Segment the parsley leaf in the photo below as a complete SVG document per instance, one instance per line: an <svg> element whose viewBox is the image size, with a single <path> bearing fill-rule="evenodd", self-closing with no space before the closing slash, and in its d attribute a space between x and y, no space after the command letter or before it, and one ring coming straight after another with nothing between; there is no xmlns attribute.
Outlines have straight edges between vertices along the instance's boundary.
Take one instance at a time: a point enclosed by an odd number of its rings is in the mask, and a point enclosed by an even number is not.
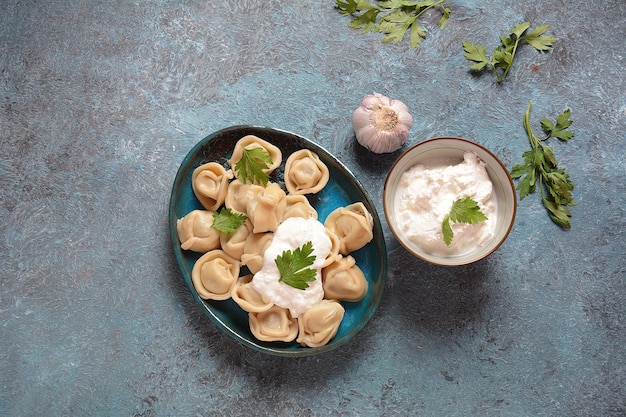
<svg viewBox="0 0 626 417"><path fill-rule="evenodd" d="M239 180L244 184L248 182L255 184L267 185L269 179L269 175L264 170L268 169L272 163L272 159L267 150L261 147L256 147L249 149L244 147L242 151L242 158L236 163L235 168Z"/></svg>
<svg viewBox="0 0 626 417"><path fill-rule="evenodd" d="M450 221L457 223L461 223L474 224L488 219L487 217L480 209L477 202L469 196L455 200L449 214L444 219L442 223L442 231L445 244L449 246L451 244L454 234L450 224Z"/></svg>
<svg viewBox="0 0 626 417"><path fill-rule="evenodd" d="M464 55L467 60L475 62L468 67L473 70L480 71L491 69L495 74L499 83L505 79L513 63L515 55L520 44L524 42L530 45L539 51L548 51L557 40L553 36L544 35L550 25L541 25L527 33L530 26L530 22L523 22L515 25L509 32L508 36L500 36L500 40L501 44L494 49L491 58L487 57L486 51L484 46L465 40L463 42Z"/></svg>
<svg viewBox="0 0 626 417"><path fill-rule="evenodd" d="M551 36L547 35L543 35L549 27L549 25L539 25L534 30L521 37L525 42L532 46L539 51L548 51L557 40L557 39Z"/></svg>
<svg viewBox="0 0 626 417"><path fill-rule="evenodd" d="M471 69L479 70L488 65L491 65L491 60L487 56L485 47L479 44L475 44L464 39L463 44L466 59L476 62L470 66Z"/></svg>
<svg viewBox="0 0 626 417"><path fill-rule="evenodd" d="M508 38L512 41L514 41L521 38L526 30L530 27L530 23L528 22L523 22L515 25L509 32L510 37ZM504 41L503 44L505 43Z"/></svg>
<svg viewBox="0 0 626 417"><path fill-rule="evenodd" d="M336 0L336 5L340 13L354 18L347 25L352 28L361 29L363 33L372 31L385 34L381 42L397 44L402 41L408 31L409 35L410 48L416 48L427 37L425 28L420 25L419 19L428 9L438 8L442 15L438 23L439 29L444 29L449 19L451 10L444 5L444 0L420 1L394 0L377 0L373 4L366 0Z"/></svg>
<svg viewBox="0 0 626 417"><path fill-rule="evenodd" d="M574 132L565 130L570 127L573 122L570 119L570 110L568 109L558 116L555 125L548 119L544 119L540 122L543 130L548 136L546 139L550 137L555 137L561 140L566 141L570 139L574 136Z"/></svg>
<svg viewBox="0 0 626 417"><path fill-rule="evenodd" d="M234 212L227 208L223 208L218 212L213 212L213 220L212 227L217 230L224 233L234 233L248 218L245 214Z"/></svg>
<svg viewBox="0 0 626 417"><path fill-rule="evenodd" d="M301 247L297 248L293 251L289 250L285 251L275 259L276 264L280 273L280 277L279 281L284 283L292 287L303 290L309 287L308 283L316 279L316 270L312 268L306 268L312 265L316 257L315 255L311 255L313 251L313 246L310 240Z"/></svg>
<svg viewBox="0 0 626 417"><path fill-rule="evenodd" d="M553 222L568 230L571 226L570 221L571 213L568 206L576 205L571 192L575 188L564 169L558 167L558 163L553 148L543 142L553 137L565 142L573 137L574 133L568 130L572 123L570 119L570 110L568 109L559 115L555 123L547 119L542 119L540 123L546 136L542 138L537 137L533 132L530 123L531 100L524 115L524 126L531 145L531 150L523 152L524 163L516 165L511 169L511 178L519 180L517 187L520 195L520 201L539 188L543 204Z"/></svg>

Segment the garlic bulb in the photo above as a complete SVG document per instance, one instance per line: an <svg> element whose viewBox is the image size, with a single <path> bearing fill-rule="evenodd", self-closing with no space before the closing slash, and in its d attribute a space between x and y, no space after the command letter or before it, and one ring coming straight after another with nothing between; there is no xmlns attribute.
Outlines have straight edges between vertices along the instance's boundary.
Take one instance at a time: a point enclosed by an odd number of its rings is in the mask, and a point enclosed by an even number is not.
<svg viewBox="0 0 626 417"><path fill-rule="evenodd" d="M375 93L364 97L360 105L353 113L352 121L357 140L362 146L375 153L390 153L400 148L407 140L413 121L412 117L408 112L407 106L401 101L391 99L381 94Z"/></svg>

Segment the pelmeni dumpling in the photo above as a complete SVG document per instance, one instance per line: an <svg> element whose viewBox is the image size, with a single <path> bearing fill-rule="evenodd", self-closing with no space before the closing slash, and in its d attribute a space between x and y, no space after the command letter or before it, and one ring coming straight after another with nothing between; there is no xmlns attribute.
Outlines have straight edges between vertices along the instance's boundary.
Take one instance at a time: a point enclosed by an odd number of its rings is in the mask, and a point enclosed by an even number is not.
<svg viewBox="0 0 626 417"><path fill-rule="evenodd" d="M274 234L270 232L267 233L249 234L244 244L244 252L241 257L242 265L246 265L253 274L258 272L262 269L263 263L263 256L266 250L271 244Z"/></svg>
<svg viewBox="0 0 626 417"><path fill-rule="evenodd" d="M324 224L329 229L336 234L340 241L340 253L345 255L361 248L373 239L373 218L361 201L347 206L338 208L329 214Z"/></svg>
<svg viewBox="0 0 626 417"><path fill-rule="evenodd" d="M328 168L320 159L318 155L307 149L301 149L291 154L288 158L285 165L284 176L285 186L290 194L313 194L318 192L325 187L329 180L329 172Z"/></svg>
<svg viewBox="0 0 626 417"><path fill-rule="evenodd" d="M282 153L280 149L274 145L254 135L247 135L242 138L236 143L231 157L228 161L231 167L235 172L235 176L237 176L236 165L241 159L243 155L243 150L244 148L249 150L255 148L262 148L266 150L272 160L272 162L267 169L262 170L268 174L269 174L279 167L282 161Z"/></svg>
<svg viewBox="0 0 626 417"><path fill-rule="evenodd" d="M177 220L177 230L182 249L203 253L220 247L220 232L212 227L214 217L213 212L205 210L193 210L182 218Z"/></svg>
<svg viewBox="0 0 626 417"><path fill-rule="evenodd" d="M303 346L316 347L325 345L336 335L345 312L344 307L337 301L324 299L310 307L307 311L298 318L299 335L296 341Z"/></svg>
<svg viewBox="0 0 626 417"><path fill-rule="evenodd" d="M354 258L348 255L333 263L322 270L324 297L330 299L354 302L359 301L365 297L368 289L368 283L362 270L357 266Z"/></svg>
<svg viewBox="0 0 626 417"><path fill-rule="evenodd" d="M249 323L252 334L258 339L262 341L278 341L289 342L294 340L298 334L298 320L293 318L288 309L273 305L269 310L256 313L249 313Z"/></svg>
<svg viewBox="0 0 626 417"><path fill-rule="evenodd" d="M317 211L313 207L308 200L304 195L296 195L292 194L286 196L286 201L287 203L285 211L283 215L283 221L291 217L312 218L317 219L318 215Z"/></svg>
<svg viewBox="0 0 626 417"><path fill-rule="evenodd" d="M224 203L226 207L235 212L246 214L248 202L252 197L264 191L264 187L256 184L243 184L240 180L236 179L229 183L227 192Z"/></svg>
<svg viewBox="0 0 626 417"><path fill-rule="evenodd" d="M232 289L236 283L239 275L240 267L240 263L218 248L203 255L196 261L192 270L192 283L198 294L202 299L223 300L230 298Z"/></svg>
<svg viewBox="0 0 626 417"><path fill-rule="evenodd" d="M251 283L253 275L249 274L238 279L236 284L231 291L231 297L243 310L249 313L256 313L269 310L274 304L272 303L265 302L260 294L253 288Z"/></svg>
<svg viewBox="0 0 626 417"><path fill-rule="evenodd" d="M219 241L222 250L234 259L241 260L241 256L244 254L245 243L248 236L252 231L252 224L248 219L233 233L221 233Z"/></svg>
<svg viewBox="0 0 626 417"><path fill-rule="evenodd" d="M341 259L343 257L340 253L340 247L341 243L338 236L331 230L325 227L326 234L330 239L331 243L331 247L330 251L326 257L322 269L328 266L334 262Z"/></svg>
<svg viewBox="0 0 626 417"><path fill-rule="evenodd" d="M233 178L233 174L231 170L226 170L223 166L216 162L209 162L198 167L193 171L192 178L192 186L194 193L204 208L210 211L216 211L224 202L227 192L229 180Z"/></svg>
<svg viewBox="0 0 626 417"><path fill-rule="evenodd" d="M263 192L256 195L248 201L247 210L247 214L252 223L254 233L258 233L271 232L275 231L282 220L287 205L286 194L278 184L274 183L269 183L265 188Z"/></svg>

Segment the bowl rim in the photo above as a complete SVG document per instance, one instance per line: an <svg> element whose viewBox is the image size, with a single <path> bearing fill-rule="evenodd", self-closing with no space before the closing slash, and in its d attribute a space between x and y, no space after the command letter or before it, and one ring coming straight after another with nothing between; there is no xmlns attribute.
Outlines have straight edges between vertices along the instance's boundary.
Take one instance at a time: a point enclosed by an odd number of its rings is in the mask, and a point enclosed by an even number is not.
<svg viewBox="0 0 626 417"><path fill-rule="evenodd" d="M508 170L501 160L490 150L484 146L474 141L465 138L454 136L439 136L426 139L414 144L402 152L393 163L388 172L383 187L383 209L386 221L389 228L397 242L401 244L411 254L428 263L439 266L462 266L471 264L477 262L486 258L494 252L505 242L512 230L514 225L517 212L517 192L512 178ZM391 192L390 184L391 174L405 157L414 149L436 141L451 140L456 141L474 146L483 151L496 161L499 166L507 175L509 188L512 192L513 198L513 205L511 215L511 219L503 235L496 244L481 256L462 261L454 262L455 257L438 257L434 255L426 257L422 254L417 252L407 244L401 236L396 227L390 220L392 214L388 205L386 196ZM449 262L438 262L437 259L443 259L451 261ZM458 257L459 260L466 259L465 257Z"/></svg>

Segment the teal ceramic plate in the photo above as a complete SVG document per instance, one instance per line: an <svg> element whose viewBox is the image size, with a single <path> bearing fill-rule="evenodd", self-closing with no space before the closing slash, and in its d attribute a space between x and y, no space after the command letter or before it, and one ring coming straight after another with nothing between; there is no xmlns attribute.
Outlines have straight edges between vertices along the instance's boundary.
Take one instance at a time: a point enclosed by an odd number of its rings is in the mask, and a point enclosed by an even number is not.
<svg viewBox="0 0 626 417"><path fill-rule="evenodd" d="M332 350L347 342L363 329L374 314L380 302L387 272L385 243L380 220L374 205L360 183L345 166L322 147L301 136L285 131L260 126L234 126L213 133L202 140L191 149L180 166L173 185L169 209L169 223L171 240L175 256L185 281L196 301L215 324L238 341L258 351L281 356L308 356ZM327 345L315 348L303 347L297 343L263 342L256 339L249 329L247 314L231 299L223 301L202 300L192 285L191 274L195 261L202 255L181 249L176 227L177 220L193 210L203 208L193 193L191 179L194 168L210 161L216 161L229 168L228 161L236 142L244 136L250 134L255 135L279 147L283 154L283 163L270 180L283 185L282 176L285 160L294 151L305 148L317 153L330 170L330 180L326 187L318 194L306 196L318 212L318 218L322 223L335 208L362 201L374 218L373 240L364 247L352 254L368 280L369 288L366 297L359 302L344 302L345 314L337 334Z"/></svg>

